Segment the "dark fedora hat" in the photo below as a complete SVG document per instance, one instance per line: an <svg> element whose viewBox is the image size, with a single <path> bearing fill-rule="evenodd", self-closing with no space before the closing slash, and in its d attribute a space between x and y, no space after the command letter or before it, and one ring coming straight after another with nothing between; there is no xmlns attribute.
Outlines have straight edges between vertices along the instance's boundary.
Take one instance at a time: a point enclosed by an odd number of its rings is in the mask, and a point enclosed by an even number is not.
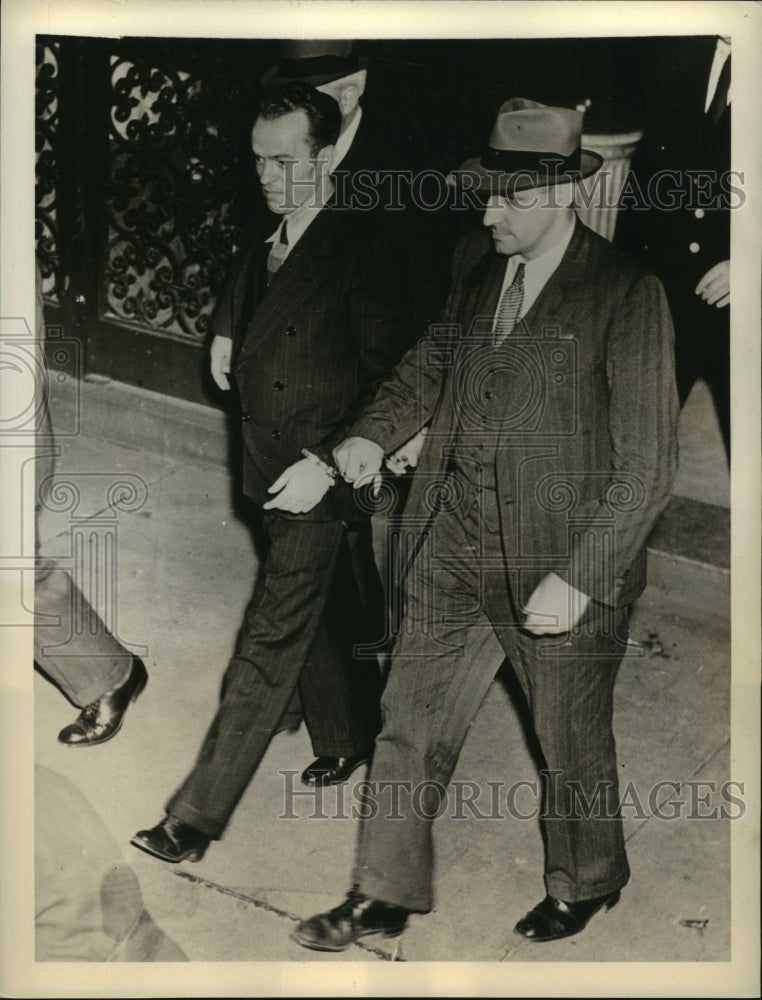
<svg viewBox="0 0 762 1000"><path fill-rule="evenodd" d="M548 106L523 98L511 98L501 105L483 156L466 160L452 176L454 180L464 182L464 175L476 176L478 191L497 194L564 183L586 177L598 170L604 160L599 154L581 147L583 112L575 110Z"/></svg>
<svg viewBox="0 0 762 1000"><path fill-rule="evenodd" d="M352 40L285 40L280 45L279 60L277 64L266 71L261 80L261 87L268 89L296 80L300 80L316 86L321 86L357 72L368 65L368 60L358 55L354 50Z"/></svg>

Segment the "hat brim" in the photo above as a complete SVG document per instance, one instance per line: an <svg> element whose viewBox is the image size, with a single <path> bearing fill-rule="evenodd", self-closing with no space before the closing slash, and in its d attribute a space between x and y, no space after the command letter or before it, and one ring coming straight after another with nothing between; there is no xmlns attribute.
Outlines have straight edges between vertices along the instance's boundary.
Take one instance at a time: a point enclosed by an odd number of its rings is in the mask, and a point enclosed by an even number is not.
<svg viewBox="0 0 762 1000"><path fill-rule="evenodd" d="M352 66L331 72L322 74L299 73L284 75L280 72L278 64L271 67L263 74L260 82L263 89L270 89L296 81L302 81L318 87L352 75L367 67L370 61L367 57L358 55L354 61Z"/></svg>
<svg viewBox="0 0 762 1000"><path fill-rule="evenodd" d="M485 169L480 158L470 158L451 174L454 183L463 183L465 175L478 178L476 186L470 184L470 189L490 194L504 194L517 191L548 187L579 180L592 175L602 166L603 158L600 154L583 148L580 152L580 167L572 171L560 170L552 173L530 170L511 172Z"/></svg>

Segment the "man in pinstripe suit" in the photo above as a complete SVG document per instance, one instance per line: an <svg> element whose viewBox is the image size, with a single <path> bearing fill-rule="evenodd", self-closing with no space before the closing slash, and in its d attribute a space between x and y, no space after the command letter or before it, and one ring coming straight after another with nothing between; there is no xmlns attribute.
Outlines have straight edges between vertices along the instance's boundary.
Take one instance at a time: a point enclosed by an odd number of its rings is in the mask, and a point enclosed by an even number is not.
<svg viewBox="0 0 762 1000"><path fill-rule="evenodd" d="M629 876L618 803L618 779L612 723L614 681L627 644L628 608L645 587L645 542L668 498L676 463L676 415L672 323L660 281L581 224L572 210L574 179L596 171L601 157L580 148L582 114L514 98L500 109L485 155L460 169L485 196L484 230L466 235L455 251L451 291L442 326L409 352L334 454L339 473L354 483L379 470L384 457L429 424L404 515L424 528L424 538L407 577L407 605L382 701L383 729L377 737L351 892L339 907L301 922L296 939L310 949L340 951L366 933L400 934L411 911L428 912L433 906L432 819L447 809L447 788L467 731L504 657L508 657L525 694L544 761L545 897L514 928L530 941L550 941L580 932L596 912L615 903ZM396 787L392 816L388 789Z"/></svg>
<svg viewBox="0 0 762 1000"><path fill-rule="evenodd" d="M371 630L367 595L361 594L353 569L359 554L372 561L368 516L357 505L357 494L330 467L331 453L403 352L404 298L394 267L394 250L371 217L338 209L332 202L331 164L341 116L336 101L303 82L292 82L265 94L252 134L256 168L268 208L279 218L276 229L270 220L235 264L213 320L212 373L223 388L233 372L241 403L244 456L244 491L259 507L268 550L225 678L222 700L193 770L172 798L164 821L134 836L132 844L166 861L199 860L211 839L220 837L297 688L318 759L306 779L318 784L342 780L369 758L378 729L381 676L376 658L357 658L356 647L378 643L384 636Z"/></svg>

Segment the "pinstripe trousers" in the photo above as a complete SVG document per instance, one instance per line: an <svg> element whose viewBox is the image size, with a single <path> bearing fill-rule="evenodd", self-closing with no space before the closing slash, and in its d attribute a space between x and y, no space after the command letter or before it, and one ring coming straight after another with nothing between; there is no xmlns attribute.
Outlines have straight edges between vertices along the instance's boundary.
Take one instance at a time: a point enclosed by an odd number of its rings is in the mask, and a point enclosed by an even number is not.
<svg viewBox="0 0 762 1000"><path fill-rule="evenodd" d="M355 546L370 546L370 530L349 529L343 521L310 521L263 512L263 527L268 549L224 679L221 702L193 769L167 805L168 812L211 837L219 837L253 775L297 688L316 756L356 756L370 752L380 725L379 704L382 681L377 659L356 659L353 648L376 641L352 566Z"/></svg>
<svg viewBox="0 0 762 1000"><path fill-rule="evenodd" d="M612 722L614 682L626 646L627 610L612 611L562 637L536 637L520 630L508 583L511 562L504 557L499 535L486 529L480 505L475 501L467 514L439 513L408 577L406 614L392 654L392 663L382 700L383 729L377 739L369 781L370 791L363 811L353 880L366 895L424 913L433 907L433 817L446 814L446 790L471 723L506 655L526 696L547 775L542 821L546 849L545 880L547 893L570 902L604 895L626 884L629 874L618 807L618 782ZM588 817L576 816L571 789L578 789L590 800L602 790L602 804ZM395 819L389 818L390 801L388 782L400 782ZM508 784L527 776L505 774L501 761L495 761L497 776Z"/></svg>

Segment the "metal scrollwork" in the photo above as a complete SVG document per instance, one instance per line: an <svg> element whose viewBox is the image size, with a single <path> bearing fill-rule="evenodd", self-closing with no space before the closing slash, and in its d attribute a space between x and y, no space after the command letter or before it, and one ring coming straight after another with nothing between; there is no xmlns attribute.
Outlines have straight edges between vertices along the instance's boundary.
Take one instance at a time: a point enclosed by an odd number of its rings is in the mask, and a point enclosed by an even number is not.
<svg viewBox="0 0 762 1000"><path fill-rule="evenodd" d="M36 116L35 139L36 165L36 205L35 234L38 258L43 277L42 292L48 296L57 294L56 273L59 267L59 238L57 204L58 134L60 119L59 69L60 53L60 41L40 37L36 46Z"/></svg>
<svg viewBox="0 0 762 1000"><path fill-rule="evenodd" d="M110 71L112 103L111 110L108 243L105 257L106 313L191 341L203 341L208 330L209 317L242 228L235 212L236 195L230 135L219 124L219 102L234 99L233 92L224 97L218 83L169 66L165 59L159 68L152 59L112 53Z"/></svg>

